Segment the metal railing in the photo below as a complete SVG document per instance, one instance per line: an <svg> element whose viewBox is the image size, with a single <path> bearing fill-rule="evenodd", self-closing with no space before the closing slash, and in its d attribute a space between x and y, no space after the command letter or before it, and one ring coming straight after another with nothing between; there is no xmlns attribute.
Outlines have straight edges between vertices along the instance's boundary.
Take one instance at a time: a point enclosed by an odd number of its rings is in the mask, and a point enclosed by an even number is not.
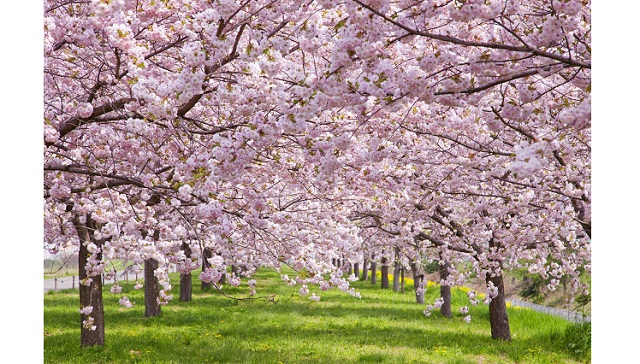
<svg viewBox="0 0 640 364"><path fill-rule="evenodd" d="M44 281L44 291L56 291L64 289L74 289L78 288L80 282L78 276L68 276L66 277L58 277L50 279ZM121 272L116 272L116 276L119 278L118 281L124 281L128 282L130 278L137 281L142 274L135 273L131 273L126 269ZM102 280L103 284L108 284L115 283L115 279L106 279L104 274L102 276ZM169 268L169 273L177 272L177 268L175 265L171 264Z"/></svg>
<svg viewBox="0 0 640 364"><path fill-rule="evenodd" d="M525 301L518 300L514 299L509 299L506 301L513 306L524 307L529 308L538 312L541 312L564 318L572 322L584 322L591 321L591 315L584 315L583 313L541 305Z"/></svg>

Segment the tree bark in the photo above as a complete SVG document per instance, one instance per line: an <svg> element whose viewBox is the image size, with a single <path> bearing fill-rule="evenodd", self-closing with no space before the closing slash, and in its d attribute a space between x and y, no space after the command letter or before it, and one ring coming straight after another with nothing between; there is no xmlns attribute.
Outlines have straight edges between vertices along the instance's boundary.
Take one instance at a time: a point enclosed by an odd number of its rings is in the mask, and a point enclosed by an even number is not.
<svg viewBox="0 0 640 364"><path fill-rule="evenodd" d="M354 276L357 278L359 278L360 274L359 266L359 262L355 262L353 265L354 272Z"/></svg>
<svg viewBox="0 0 640 364"><path fill-rule="evenodd" d="M414 289L416 298L416 302L420 304L424 304L424 290L422 289L424 285L424 275L420 271L420 264L416 261L412 261L411 266L412 273L414 281Z"/></svg>
<svg viewBox="0 0 640 364"><path fill-rule="evenodd" d="M501 275L493 277L487 277L486 282L491 283L498 288L498 295L492 299L489 305L491 333L493 339L509 341L511 340L509 323L506 307L503 279Z"/></svg>
<svg viewBox="0 0 640 364"><path fill-rule="evenodd" d="M369 263L367 258L364 258L363 269L362 281L366 281L368 280L369 270Z"/></svg>
<svg viewBox="0 0 640 364"><path fill-rule="evenodd" d="M92 306L93 310L90 315L80 315L80 325L81 329L80 334L81 346L85 347L94 346L104 346L105 340L104 315L102 292L102 279L101 275L97 275L89 277L86 268L86 264L90 255L87 245L91 243L93 238L93 233L89 231L95 229L95 225L91 219L87 216L87 224L82 224L76 216L73 222L81 243L78 256L79 264L79 278L80 282L89 278L93 281L88 285L79 284L80 305L83 307ZM95 326L95 331L84 327L83 321L88 319L89 317L93 318L92 326ZM93 241L98 248L102 249L102 241ZM96 255L96 259L102 260L102 251ZM90 224L90 228L86 226Z"/></svg>
<svg viewBox="0 0 640 364"><path fill-rule="evenodd" d="M399 255L399 251L398 247L395 247L394 252L394 260L393 281L393 290L394 292L398 292L400 283L399 281L400 277L399 278L400 272Z"/></svg>
<svg viewBox="0 0 640 364"><path fill-rule="evenodd" d="M381 259L381 288L384 289L388 289L389 287L389 281L388 274L389 268L388 261L387 257L383 256Z"/></svg>
<svg viewBox="0 0 640 364"><path fill-rule="evenodd" d="M188 302L192 300L192 275L189 271L189 273L182 273L180 276L180 301L184 302ZM187 259L191 260L192 251L188 243L184 242L182 244L182 249Z"/></svg>
<svg viewBox="0 0 640 364"><path fill-rule="evenodd" d="M490 322L492 339L509 341L511 340L509 323L506 308L506 304L503 278L501 274L494 276L489 275L485 278L488 286L491 282L498 290L497 296L492 299L489 305ZM499 248L499 244L492 237L489 241L489 248Z"/></svg>
<svg viewBox="0 0 640 364"><path fill-rule="evenodd" d="M158 302L159 294L159 285L158 280L154 273L158 266L157 260L151 258L144 261L144 280L145 312L144 317L153 317L161 315L161 307Z"/></svg>
<svg viewBox="0 0 640 364"><path fill-rule="evenodd" d="M405 277L404 273L405 271L403 266L400 270L401 271L400 275L401 273L401 293L404 293L405 291Z"/></svg>
<svg viewBox="0 0 640 364"><path fill-rule="evenodd" d="M393 291L395 292L399 292L400 288L400 267L397 261L394 265L393 276Z"/></svg>
<svg viewBox="0 0 640 364"><path fill-rule="evenodd" d="M440 309L441 314L445 317L450 318L452 317L451 306L451 290L450 286L442 284L442 281L447 279L449 274L448 270L449 266L449 263L445 261L444 263L440 265L439 275L441 280L440 291L441 298L443 298L443 303Z"/></svg>
<svg viewBox="0 0 640 364"><path fill-rule="evenodd" d="M239 271L237 266L233 265L232 264L231 269L232 276L239 277Z"/></svg>
<svg viewBox="0 0 640 364"><path fill-rule="evenodd" d="M188 302L192 300L192 274L190 271L189 273L181 274L180 277L180 301L184 302Z"/></svg>
<svg viewBox="0 0 640 364"><path fill-rule="evenodd" d="M211 266L211 265L207 259L212 258L213 254L212 250L208 248L204 248L203 252L202 271L204 271ZM202 281L201 284L201 289L202 291L206 291L212 289L212 283Z"/></svg>
<svg viewBox="0 0 640 364"><path fill-rule="evenodd" d="M372 257L371 266L371 284L374 285L377 283L377 263L374 259L376 258L374 257Z"/></svg>

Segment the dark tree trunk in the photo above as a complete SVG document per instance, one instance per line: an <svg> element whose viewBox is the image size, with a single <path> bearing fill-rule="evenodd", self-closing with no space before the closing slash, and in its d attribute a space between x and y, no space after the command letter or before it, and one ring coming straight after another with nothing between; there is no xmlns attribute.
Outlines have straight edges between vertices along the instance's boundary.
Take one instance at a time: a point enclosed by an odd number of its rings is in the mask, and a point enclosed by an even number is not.
<svg viewBox="0 0 640 364"><path fill-rule="evenodd" d="M180 301L187 302L191 301L192 299L192 274L190 273L180 274Z"/></svg>
<svg viewBox="0 0 640 364"><path fill-rule="evenodd" d="M336 258L332 258L332 266L335 266L333 267L337 266L337 262Z"/></svg>
<svg viewBox="0 0 640 364"><path fill-rule="evenodd" d="M157 277L155 277L154 272L158 267L158 262L154 259L148 259L144 261L144 285L145 307L145 317L153 317L161 315L161 307L158 302L159 294L159 285Z"/></svg>
<svg viewBox="0 0 640 364"><path fill-rule="evenodd" d="M398 293L400 284L399 280L400 280L399 274L400 276L399 252L399 248L395 246L394 253L394 260L393 281L393 291Z"/></svg>
<svg viewBox="0 0 640 364"><path fill-rule="evenodd" d="M203 252L202 271L204 271L211 266L211 265L207 259L212 258L213 254L212 250L208 248L204 248ZM212 283L202 281L201 284L201 290L204 291L210 290L212 287Z"/></svg>
<svg viewBox="0 0 640 364"><path fill-rule="evenodd" d="M400 266L398 262L395 262L394 266L393 275L393 291L397 293L400 289Z"/></svg>
<svg viewBox="0 0 640 364"><path fill-rule="evenodd" d="M487 285L491 282L498 290L497 296L493 298L489 305L489 313L492 338L498 340L511 341L509 322L507 313L503 279L501 274L499 275L495 276L487 275L486 280ZM492 238L489 241L489 248L499 248L499 244Z"/></svg>
<svg viewBox="0 0 640 364"><path fill-rule="evenodd" d="M363 269L362 281L366 281L368 280L369 270L369 263L367 258L364 258Z"/></svg>
<svg viewBox="0 0 640 364"><path fill-rule="evenodd" d="M420 264L416 261L411 262L411 268L414 281L414 289L416 298L416 302L420 304L424 304L424 290L422 289L424 285L424 275L420 271Z"/></svg>
<svg viewBox="0 0 640 364"><path fill-rule="evenodd" d="M389 287L389 280L388 276L389 270L388 259L384 255L381 259L381 288L384 289L388 289Z"/></svg>
<svg viewBox="0 0 640 364"><path fill-rule="evenodd" d="M353 265L349 263L348 266L348 271L347 273L349 277L353 272Z"/></svg>
<svg viewBox="0 0 640 364"><path fill-rule="evenodd" d="M238 277L239 277L239 271L237 266L233 265L231 267L231 272L233 276Z"/></svg>
<svg viewBox="0 0 640 364"><path fill-rule="evenodd" d="M498 289L498 295L492 299L489 305L489 311L492 339L509 341L511 340L509 323L506 307L506 302L502 275L494 277L487 277L487 283L492 282Z"/></svg>
<svg viewBox="0 0 640 364"><path fill-rule="evenodd" d="M377 283L377 263L376 261L372 259L371 264L371 284L374 285Z"/></svg>
<svg viewBox="0 0 640 364"><path fill-rule="evenodd" d="M451 306L451 291L450 286L441 284L440 287L440 294L443 299L443 303L440 309L441 314L445 317L450 318L452 317ZM446 260L443 264L440 264L440 269L439 274L441 281L447 279L449 274L448 270L449 264Z"/></svg>
<svg viewBox="0 0 640 364"><path fill-rule="evenodd" d="M180 275L180 301L187 302L192 300L192 275L189 271L189 273L184 273ZM191 251L190 245L183 241L182 245L182 249L187 259L191 260L192 249Z"/></svg>
<svg viewBox="0 0 640 364"><path fill-rule="evenodd" d="M77 217L73 221L81 243L78 256L79 262L79 281L89 278L93 279L89 286L81 284L79 286L80 305L83 307L92 306L93 310L90 315L85 315L81 314L80 319L81 335L81 346L85 347L94 346L104 346L105 340L104 315L102 293L102 277L99 275L89 277L86 268L86 264L90 255L87 247L92 241L92 234L85 224L80 223ZM88 319L89 317L93 318L92 326L95 326L95 331L84 327L83 321ZM93 221L87 216L87 222L92 231L95 227ZM94 241L95 245L102 250L102 241ZM101 252L96 255L96 259L102 259L102 254Z"/></svg>
<svg viewBox="0 0 640 364"><path fill-rule="evenodd" d="M404 267L403 266L400 270L401 278L401 293L404 293L405 291L405 277L404 273L405 273Z"/></svg>
<svg viewBox="0 0 640 364"><path fill-rule="evenodd" d="M354 274L355 277L358 278L359 278L360 274L359 267L359 262L357 262L353 264Z"/></svg>

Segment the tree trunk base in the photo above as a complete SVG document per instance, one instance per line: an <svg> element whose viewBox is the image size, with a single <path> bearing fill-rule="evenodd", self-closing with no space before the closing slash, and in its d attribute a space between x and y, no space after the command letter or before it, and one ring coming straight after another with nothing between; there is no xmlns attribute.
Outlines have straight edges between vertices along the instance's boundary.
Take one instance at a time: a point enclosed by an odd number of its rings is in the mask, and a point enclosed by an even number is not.
<svg viewBox="0 0 640 364"><path fill-rule="evenodd" d="M371 284L374 285L377 283L377 264L375 261L371 263Z"/></svg>
<svg viewBox="0 0 640 364"><path fill-rule="evenodd" d="M381 288L384 289L388 289L389 287L389 280L388 276L389 266L387 265L382 265L381 268Z"/></svg>
<svg viewBox="0 0 640 364"><path fill-rule="evenodd" d="M88 249L88 244L95 243L98 248L102 249L103 242L94 240L92 233L96 228L95 223L88 216L86 224L80 223L79 219L76 217L73 222L80 241L80 247L78 256L79 270L79 296L81 308L92 306L92 312L88 314L80 314L80 341L82 347L100 346L104 346L105 342L104 311L103 307L102 284L102 279L101 275L97 275L89 277L86 269L86 265L91 255ZM102 251L95 255L95 260L102 260ZM91 283L88 285L81 284L84 279L91 279Z"/></svg>
<svg viewBox="0 0 640 364"><path fill-rule="evenodd" d="M192 276L191 272L186 274L181 274L180 277L180 301L184 302L188 302L192 300Z"/></svg>
<svg viewBox="0 0 640 364"><path fill-rule="evenodd" d="M145 317L151 317L160 316L161 312L161 306L158 302L159 294L159 285L158 280L155 276L154 273L158 266L158 262L154 259L148 259L144 261L144 276L145 284L144 282L145 296Z"/></svg>
<svg viewBox="0 0 640 364"><path fill-rule="evenodd" d="M498 289L498 295L492 299L489 305L489 309L491 330L492 339L499 340L510 341L511 339L509 322L506 307L506 303L502 276L487 277L487 283L492 282Z"/></svg>
<svg viewBox="0 0 640 364"><path fill-rule="evenodd" d="M440 291L440 295L443 300L443 304L440 309L441 315L447 318L452 318L451 305L451 290L449 286L442 285L441 282ZM450 264L446 262L444 264L440 264L439 276L441 280L446 280L449 275L448 269Z"/></svg>

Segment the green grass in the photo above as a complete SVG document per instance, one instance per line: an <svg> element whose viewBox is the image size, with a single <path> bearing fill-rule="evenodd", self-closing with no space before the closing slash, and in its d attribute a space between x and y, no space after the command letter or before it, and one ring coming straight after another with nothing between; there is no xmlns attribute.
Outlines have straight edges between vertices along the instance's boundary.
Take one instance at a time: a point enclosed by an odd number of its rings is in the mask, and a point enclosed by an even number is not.
<svg viewBox="0 0 640 364"><path fill-rule="evenodd" d="M193 302L178 301L179 291L177 274L172 275L174 300L164 307L161 317L145 318L142 292L133 289L133 282L123 284L123 291L136 306L128 310L116 304L122 294L112 295L105 286L104 299L105 303L106 343L104 347L80 348L78 300L77 289L45 294L44 299L44 363L342 363L578 363L562 339L571 324L561 319L524 309L509 308L512 342L500 342L491 340L487 305L470 306L471 324L464 323L458 308L467 304L465 292L455 291L453 299L454 319L445 319L435 312L428 318L423 313L424 305L416 305L409 284L404 294L382 289L367 282L356 282L352 285L363 295L358 299L336 290L322 292L314 286L309 289L322 297L319 303L297 295L298 287L290 287L280 281L278 273L262 270L255 275L259 295L276 294L275 303L264 299L237 301L222 297L218 292L201 292L195 273ZM232 295L246 295L248 289L245 283L238 288L226 287L225 292ZM438 296L438 288L429 287L425 300L431 302Z"/></svg>

